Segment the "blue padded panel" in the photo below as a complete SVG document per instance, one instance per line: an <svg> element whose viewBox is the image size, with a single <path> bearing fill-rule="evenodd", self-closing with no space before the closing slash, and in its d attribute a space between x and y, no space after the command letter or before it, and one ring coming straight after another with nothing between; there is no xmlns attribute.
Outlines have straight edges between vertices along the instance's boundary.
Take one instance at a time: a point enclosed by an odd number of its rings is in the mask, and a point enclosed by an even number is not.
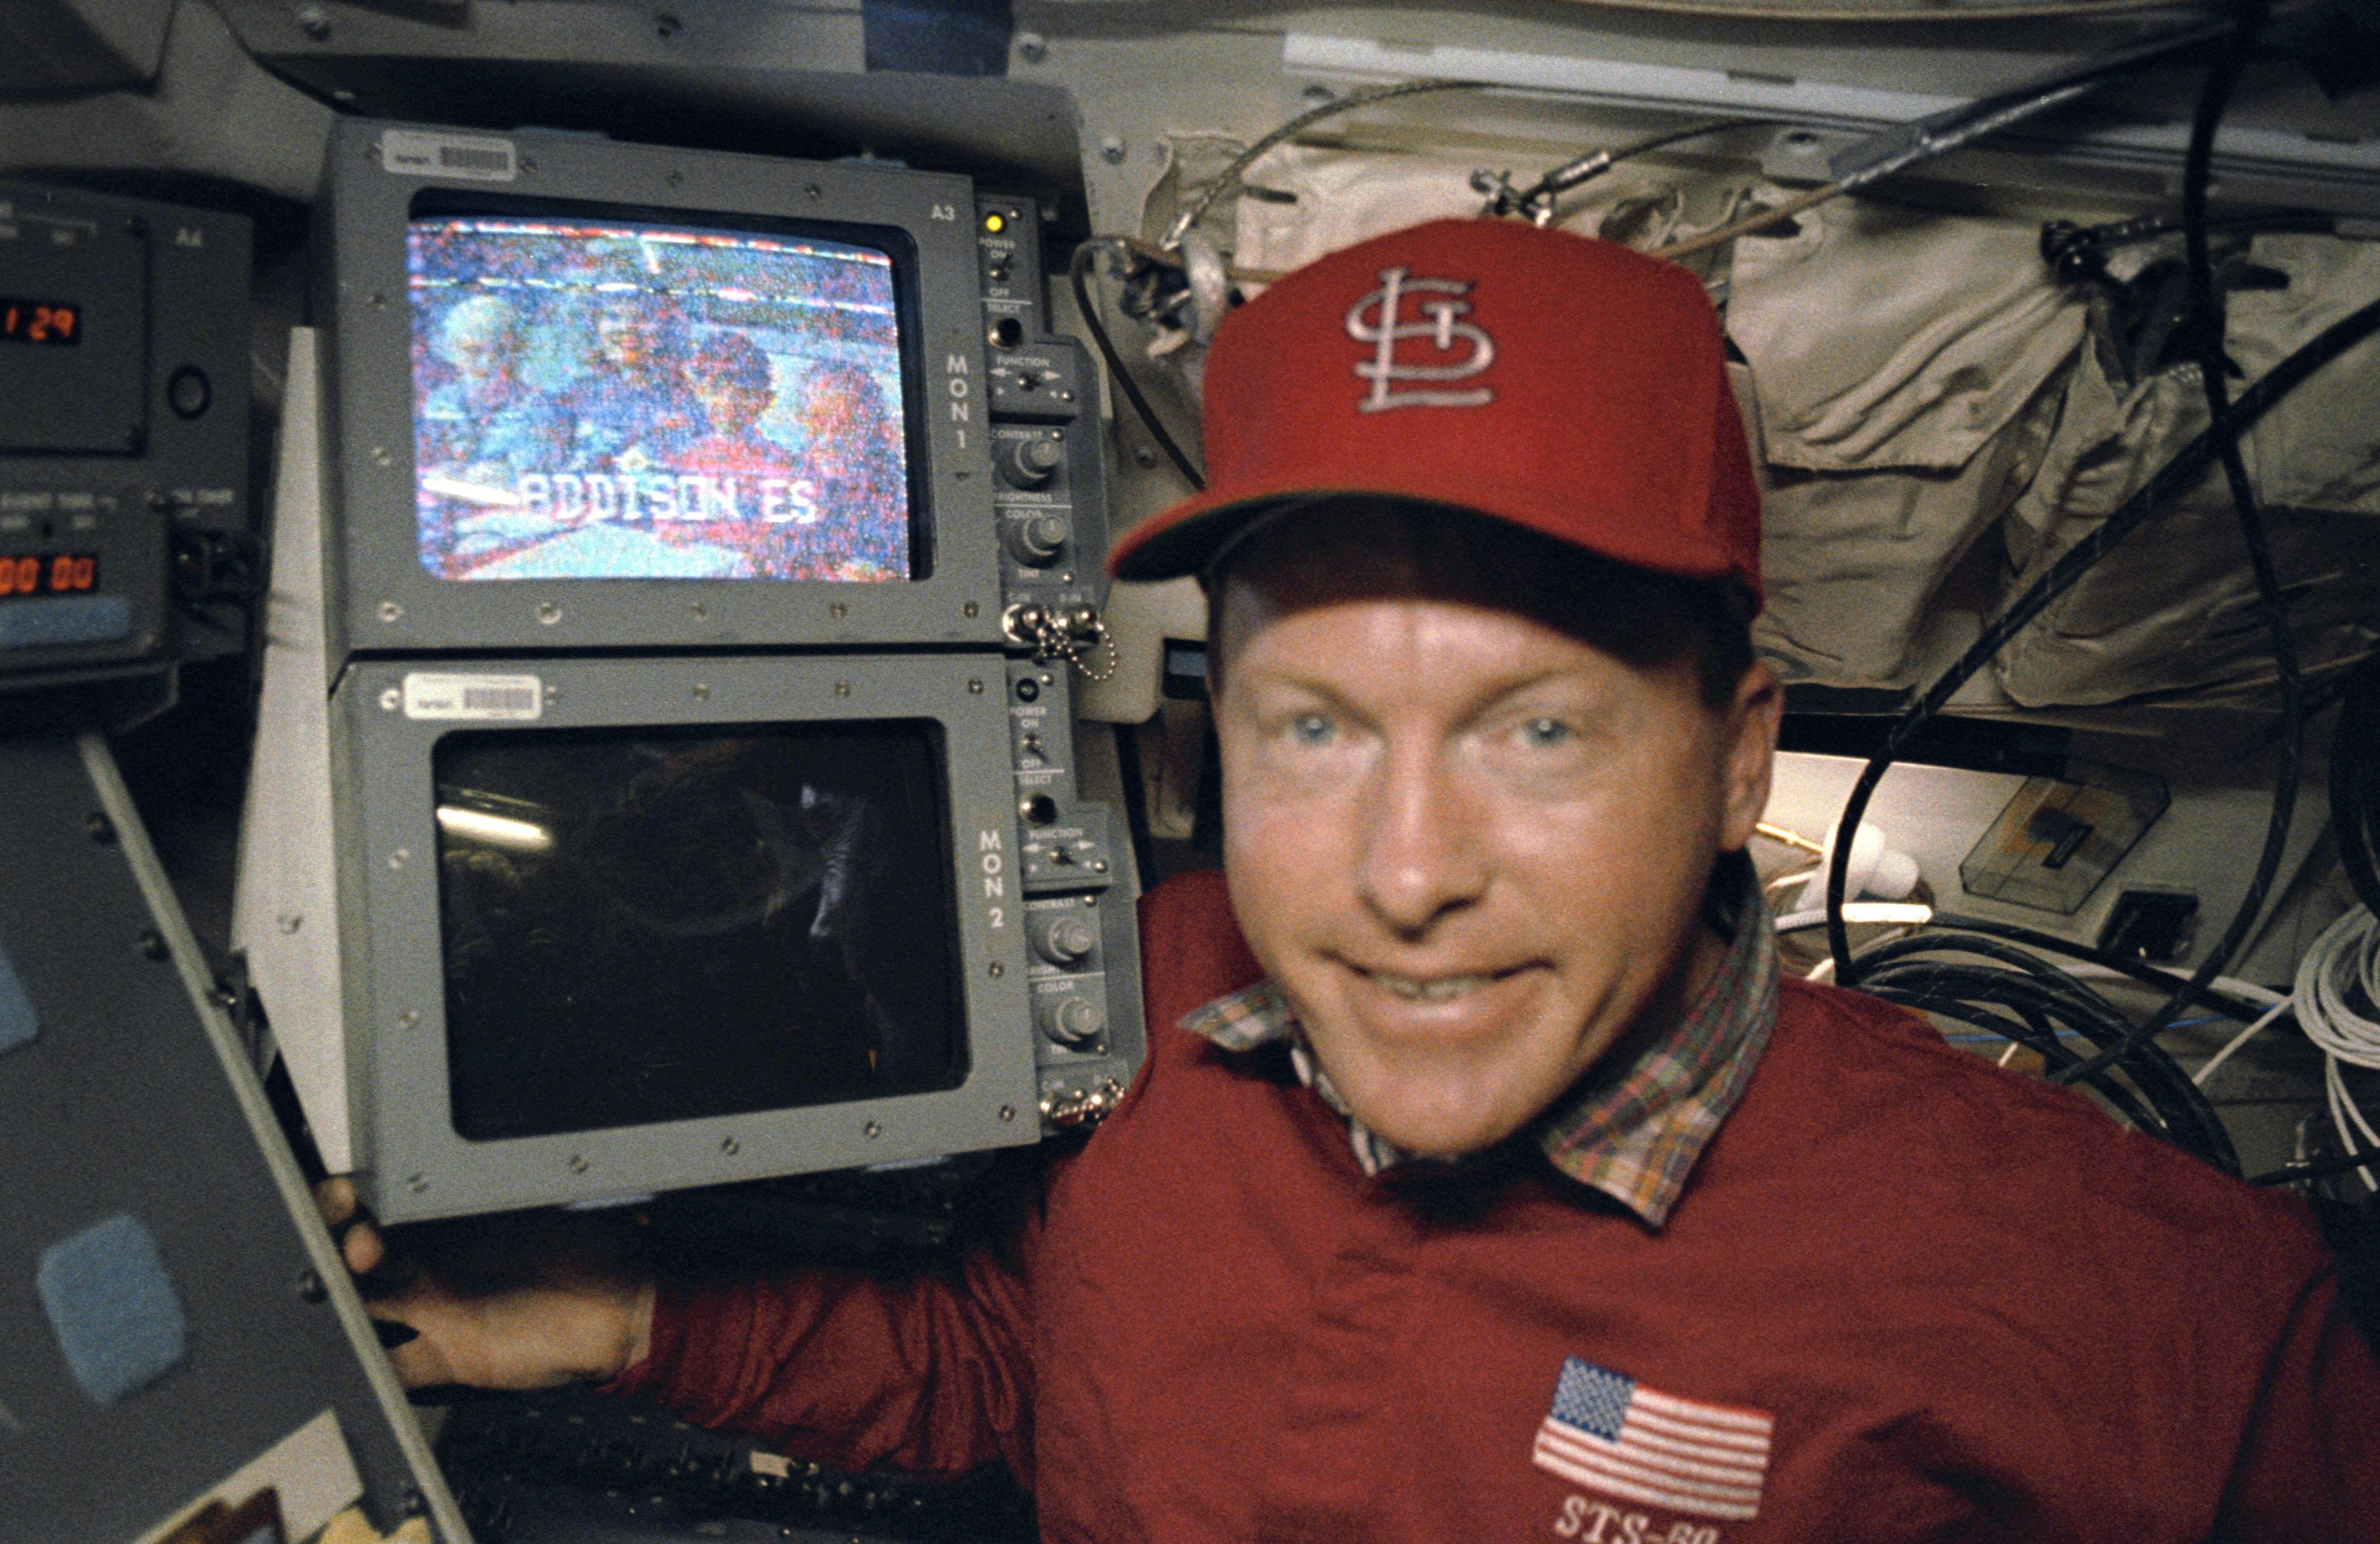
<svg viewBox="0 0 2380 1544"><path fill-rule="evenodd" d="M46 647L113 641L130 636L133 616L128 600L118 596L79 596L13 602L0 611L0 647Z"/></svg>
<svg viewBox="0 0 2380 1544"><path fill-rule="evenodd" d="M35 1039L39 1029L38 1017L4 946L0 946L0 1054Z"/></svg>
<svg viewBox="0 0 2380 1544"><path fill-rule="evenodd" d="M149 1232L130 1215L117 1214L45 1249L37 1270L37 1289L62 1352L75 1378L95 1401L108 1404L157 1380L184 1359L187 1320L166 1268Z"/></svg>

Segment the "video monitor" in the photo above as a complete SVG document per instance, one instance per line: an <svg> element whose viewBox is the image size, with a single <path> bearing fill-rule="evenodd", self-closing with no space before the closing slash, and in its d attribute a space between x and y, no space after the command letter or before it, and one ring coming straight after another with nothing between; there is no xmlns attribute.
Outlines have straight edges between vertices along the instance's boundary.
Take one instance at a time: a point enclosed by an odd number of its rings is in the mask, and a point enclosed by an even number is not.
<svg viewBox="0 0 2380 1544"><path fill-rule="evenodd" d="M455 732L432 748L450 1112L456 1133L471 1142L714 1117L946 1089L963 1080L967 1055L954 937L942 736L934 720Z"/></svg>
<svg viewBox="0 0 2380 1544"><path fill-rule="evenodd" d="M1002 530L1028 519L993 466L1002 380L1036 412L1083 407L1075 383L1032 392L1052 371L1014 362L1049 352L1008 313L990 317L987 221L967 179L880 164L800 162L525 131L509 136L342 119L333 132L319 213L317 305L324 346L327 580L334 651L1005 645L1001 620L1020 584L1050 590L1045 605L1096 582L1099 525L1069 528L1061 552L1006 556ZM1031 496L1099 476L1070 465ZM1073 456L1076 438L1040 428L1002 432L1052 439Z"/></svg>
<svg viewBox="0 0 2380 1544"><path fill-rule="evenodd" d="M905 419L903 325L894 254L879 244L636 221L415 211L407 232L419 561L433 577L451 580L722 579L884 584L921 577L928 552L917 537Z"/></svg>
<svg viewBox="0 0 2380 1544"><path fill-rule="evenodd" d="M790 1173L898 1162L1038 1140L1054 1111L1119 1093L1142 1055L1133 906L1112 838L1063 792L1069 769L1052 760L1063 682L998 656L883 654L804 657L698 656L355 662L331 699L346 1115L309 1098L313 1121L348 1120L353 1165L376 1212L389 1222L607 1198ZM311 1027L269 1000L276 1034ZM1022 771L1012 748L1023 737L1043 748Z"/></svg>

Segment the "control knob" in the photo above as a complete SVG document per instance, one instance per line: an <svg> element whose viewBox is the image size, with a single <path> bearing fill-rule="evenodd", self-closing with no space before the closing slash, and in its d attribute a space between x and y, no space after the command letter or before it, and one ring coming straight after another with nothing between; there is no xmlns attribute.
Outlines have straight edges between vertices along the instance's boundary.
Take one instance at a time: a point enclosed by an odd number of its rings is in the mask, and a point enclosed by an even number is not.
<svg viewBox="0 0 2380 1544"><path fill-rule="evenodd" d="M1089 958L1099 940L1093 929L1078 916L1062 911L1032 914L1028 926L1028 938L1034 952L1050 964L1062 968L1077 967Z"/></svg>
<svg viewBox="0 0 2380 1544"><path fill-rule="evenodd" d="M1005 441L997 458L997 468L1003 481L1019 490L1031 491L1046 487L1063 462L1065 452L1055 438L1034 437Z"/></svg>
<svg viewBox="0 0 2380 1544"><path fill-rule="evenodd" d="M1071 535L1071 525L1063 517L1049 513L1037 513L1008 524L1005 534L1005 543L1011 554L1019 563L1029 567L1040 567L1054 562L1062 552Z"/></svg>
<svg viewBox="0 0 2380 1544"><path fill-rule="evenodd" d="M1087 995L1071 994L1045 996L1037 1003L1036 1016L1038 1028L1047 1038L1062 1045L1078 1046L1097 1036L1104 1027L1104 1013L1099 1003Z"/></svg>

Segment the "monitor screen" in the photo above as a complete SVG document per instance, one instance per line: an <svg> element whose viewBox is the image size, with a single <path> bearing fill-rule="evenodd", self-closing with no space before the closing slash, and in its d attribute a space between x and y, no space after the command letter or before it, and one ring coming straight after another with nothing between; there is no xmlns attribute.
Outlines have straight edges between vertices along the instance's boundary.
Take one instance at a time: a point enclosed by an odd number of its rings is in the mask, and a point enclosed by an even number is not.
<svg viewBox="0 0 2380 1544"><path fill-rule="evenodd" d="M420 564L435 577L453 580L688 579L876 582L916 578L917 539L905 420L900 278L892 252L856 241L607 218L442 212L415 210L407 235L415 429L415 496Z"/></svg>
<svg viewBox="0 0 2380 1544"><path fill-rule="evenodd" d="M461 731L442 736L433 754L451 1115L456 1133L471 1141L605 1129L955 1088L966 1073L941 726L927 719L752 725Z"/></svg>

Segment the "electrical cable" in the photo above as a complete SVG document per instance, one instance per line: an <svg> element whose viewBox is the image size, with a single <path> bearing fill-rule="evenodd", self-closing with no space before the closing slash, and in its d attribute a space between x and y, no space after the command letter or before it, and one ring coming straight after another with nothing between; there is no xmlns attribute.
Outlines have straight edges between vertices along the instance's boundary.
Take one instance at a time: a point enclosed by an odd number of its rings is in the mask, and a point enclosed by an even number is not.
<svg viewBox="0 0 2380 1544"><path fill-rule="evenodd" d="M1985 938L1929 933L1875 946L1860 954L1861 990L1921 1011L1943 1012L1945 1003L1989 1004L2011 1008L2034 1018L2065 1025L2088 1048L2101 1047L2122 1039L2130 1025L2115 1007L2058 968L2010 945ZM2132 1093L2104 1070L2082 1079L2141 1128L2234 1175L2240 1172L2236 1150L2211 1103L2162 1048L2152 1044L2127 1059L2122 1067ZM2045 1068L2060 1081L2076 1080L2082 1059L2060 1048L2058 1055L2044 1054ZM1923 956L1952 951L1980 955L1993 966L1962 965ZM1972 1014L1952 1015L1975 1022Z"/></svg>
<svg viewBox="0 0 2380 1544"><path fill-rule="evenodd" d="M1580 156L1548 172L1525 191L1514 192L1507 176L1498 177L1484 172L1474 174L1474 190L1494 194L1482 213L1489 216L1523 215L1542 228L1551 222L1559 195L1584 185L1620 164L1685 140L1731 129L1777 127L1784 121L1771 118L1729 118L1710 121L1650 136L1612 152L1600 150Z"/></svg>
<svg viewBox="0 0 2380 1544"><path fill-rule="evenodd" d="M1999 1033L2040 1055L2048 1072L2063 1071L2080 1063L2052 1025L2063 1022L2083 1045L2102 1044L2111 1031L2102 1010L2078 1010L2044 979L2020 971L1907 963L1879 970L1876 984L1862 987L1902 1006L1966 1022ZM2095 1091L2133 1126L2236 1175L2238 1160L2214 1111L2168 1057L2160 1052L2125 1067L2132 1087L2103 1075L2088 1080ZM1986 1011L1995 1006L2009 1009L2015 1018L2004 1018Z"/></svg>
<svg viewBox="0 0 2380 1544"><path fill-rule="evenodd" d="M2380 914L2380 863L2375 863L2375 847L2380 847L2380 655L2365 662L2343 683L2330 753L2329 808L2343 868L2357 897L2366 908Z"/></svg>
<svg viewBox="0 0 2380 1544"><path fill-rule="evenodd" d="M2285 852L2300 777L2305 712L2303 687L2277 571L2237 434L2221 441L2217 452L2270 635L2282 705L2272 805L2264 845L2250 882L2224 933L2202 958L2191 980L2202 988L2221 971L2256 922ZM2266 16L2266 0L2240 0L2234 43L2215 55L2193 115L2182 188L2189 322L2210 422L2220 419L2231 406L2225 376L2224 312L2213 278L2207 224L2207 201L2214 138L2247 56ZM2146 1043L2170 1025L2188 999L2179 991L2117 1046L2094 1058L2099 1065L2114 1062L2131 1046Z"/></svg>
<svg viewBox="0 0 2380 1544"><path fill-rule="evenodd" d="M1847 800L1838 829L1855 832L1883 776L1926 723L2021 629L2097 561L2204 471L2221 439L2237 436L2323 365L2380 329L2380 299L2338 320L2273 367L2240 395L2228 411L2157 468L2143 488L2059 557L2042 577L2010 605L1888 731L1884 743L1864 766ZM1828 909L1832 914L1843 905L1852 845L1840 841L1828 876ZM1830 918L1829 949L1838 974L1847 979L1851 957L1847 933Z"/></svg>
<svg viewBox="0 0 2380 1544"><path fill-rule="evenodd" d="M2168 992L2180 986L2190 991L2192 1000L2239 1021L2247 1021L2270 1005L2267 998L2286 1001L2285 996L2250 983L2224 978L2202 987L2192 987L2188 978L2167 967L2131 959L2024 927L1958 913L1937 911L1933 923L1944 929L1996 936L2035 950L2062 954ZM2258 994L2244 1000L2237 994L2243 992Z"/></svg>
<svg viewBox="0 0 2380 1544"><path fill-rule="evenodd" d="M1782 826L1765 821L1755 823L1755 834L1774 842L1801 850L1815 856L1822 854L1825 850L1822 844Z"/></svg>
<svg viewBox="0 0 2380 1544"><path fill-rule="evenodd" d="M1696 236L1654 249L1651 255L1673 261L1727 243L1740 237L1782 222L1848 191L1847 184L1837 180L1778 204Z"/></svg>
<svg viewBox="0 0 2380 1544"><path fill-rule="evenodd" d="M2215 1073L2237 1052L2258 1034L2289 1013L2290 1003L2284 1000L2250 1023L2204 1064L2192 1076L2192 1082L2203 1088L2210 1082Z"/></svg>
<svg viewBox="0 0 2380 1544"><path fill-rule="evenodd" d="M1092 237L1076 247L1070 266L1070 284L1078 311L1112 379L1182 476L1196 489L1204 490L1205 479L1161 421L1124 365L1098 313L1087 285L1087 272L1097 250L1123 244L1116 237Z"/></svg>
<svg viewBox="0 0 2380 1544"><path fill-rule="evenodd" d="M2369 1153L2352 1153L2289 1163L2280 1169L2248 1177L2246 1181L2250 1185L2265 1186L2301 1182L2332 1175L2364 1167L2374 1161Z"/></svg>
<svg viewBox="0 0 2380 1544"><path fill-rule="evenodd" d="M2348 1153L2357 1152L2356 1133L2362 1132L2366 1157L2380 1148L2380 1137L2345 1087L2342 1064L2380 1070L2380 929L2371 909L2359 906L2331 923L2301 958L2295 984L2294 1003L2300 1026L2325 1055L2325 1088L2334 1124ZM2380 1190L2372 1167L2357 1166L2368 1189Z"/></svg>
<svg viewBox="0 0 2380 1544"><path fill-rule="evenodd" d="M1283 123L1242 152L1196 199L1174 218L1160 244L1169 250L1177 249L1184 236L1224 192L1239 186L1244 172L1268 152L1315 123L1353 109L1407 95L1457 89L1480 89L1483 82L1427 79L1363 90L1323 103Z"/></svg>
<svg viewBox="0 0 2380 1544"><path fill-rule="evenodd" d="M1866 184L1937 157L2089 93L2107 79L2160 62L2173 55L2217 39L2239 36L2239 23L2216 22L2188 28L2093 59L2053 79L2023 84L1870 135L1829 158L1836 179L1776 207L1655 251L1675 261L1772 225ZM2244 39L2234 52L2244 52Z"/></svg>

